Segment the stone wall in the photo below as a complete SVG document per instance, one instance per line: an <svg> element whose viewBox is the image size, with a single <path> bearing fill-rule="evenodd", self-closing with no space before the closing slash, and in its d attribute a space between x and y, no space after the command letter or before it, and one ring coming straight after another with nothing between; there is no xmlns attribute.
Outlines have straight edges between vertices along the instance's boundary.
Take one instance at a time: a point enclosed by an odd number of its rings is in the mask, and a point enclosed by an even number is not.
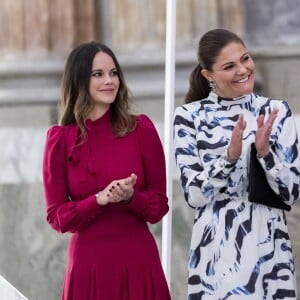
<svg viewBox="0 0 300 300"><path fill-rule="evenodd" d="M295 114L300 114L300 94L298 81L294 78L299 78L300 62L300 45L296 46L273 46L256 47L252 46L254 59L255 59L257 74L261 84L262 84L262 93L267 96L277 99L283 99L287 101Z"/></svg>
<svg viewBox="0 0 300 300"><path fill-rule="evenodd" d="M245 5L245 28L247 29L245 32L245 37L252 45L259 46L270 46L274 45L295 46L299 46L300 40L299 30L300 26L300 21L299 17L300 9L300 0L289 0L285 1L277 0L264 0L263 5L261 0L253 0L249 1L245 0Z"/></svg>
<svg viewBox="0 0 300 300"><path fill-rule="evenodd" d="M66 0L62 1L58 0L18 0L14 1L6 0L2 0L0 4L0 24L2 29L0 33L0 49L1 59L13 59L26 57L36 59L37 57L58 56L65 55L75 45L82 41L95 38L95 34L94 7L93 0Z"/></svg>

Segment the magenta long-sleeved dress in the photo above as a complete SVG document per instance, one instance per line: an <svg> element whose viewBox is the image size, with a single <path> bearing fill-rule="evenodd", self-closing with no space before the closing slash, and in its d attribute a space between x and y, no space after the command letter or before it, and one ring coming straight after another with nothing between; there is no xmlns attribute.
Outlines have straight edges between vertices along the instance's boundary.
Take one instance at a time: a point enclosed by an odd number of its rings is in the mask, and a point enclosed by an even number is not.
<svg viewBox="0 0 300 300"><path fill-rule="evenodd" d="M43 179L47 210L47 220L54 229L60 232L72 232L68 248L68 259L61 299L68 300L170 300L169 289L163 272L156 243L148 227L147 222L154 223L159 222L168 210L166 191L165 161L161 142L153 124L146 115L137 116L137 129L123 137L114 136L110 127L110 110L105 115L94 121L87 120L88 140L78 146L76 140L80 132L76 125L54 126L48 130L43 163ZM129 204L121 203L102 206L97 204L95 194L106 187L111 181L129 176L132 172L138 175L133 197Z"/></svg>

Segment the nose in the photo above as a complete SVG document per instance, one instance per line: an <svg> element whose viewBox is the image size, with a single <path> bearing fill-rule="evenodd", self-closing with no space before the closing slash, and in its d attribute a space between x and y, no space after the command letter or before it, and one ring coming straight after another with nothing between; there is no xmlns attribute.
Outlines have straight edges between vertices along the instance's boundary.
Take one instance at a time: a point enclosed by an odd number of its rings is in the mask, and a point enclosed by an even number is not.
<svg viewBox="0 0 300 300"><path fill-rule="evenodd" d="M112 78L108 73L105 77L105 84L109 84L112 83Z"/></svg>
<svg viewBox="0 0 300 300"><path fill-rule="evenodd" d="M238 67L237 72L240 76L240 74L244 74L247 70L246 66L242 65L244 64L239 64Z"/></svg>

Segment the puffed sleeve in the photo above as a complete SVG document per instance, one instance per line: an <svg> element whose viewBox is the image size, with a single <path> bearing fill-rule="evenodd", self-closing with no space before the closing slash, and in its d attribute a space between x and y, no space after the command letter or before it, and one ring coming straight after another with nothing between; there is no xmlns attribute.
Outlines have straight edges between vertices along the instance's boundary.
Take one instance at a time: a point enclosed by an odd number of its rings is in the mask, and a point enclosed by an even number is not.
<svg viewBox="0 0 300 300"><path fill-rule="evenodd" d="M47 221L54 229L60 232L76 232L84 230L87 226L93 222L94 220L105 208L97 204L95 194L79 201L70 201L68 183L66 143L63 126L54 126L48 130L45 144L43 160L43 168L42 172L43 176L43 185L46 204Z"/></svg>
<svg viewBox="0 0 300 300"><path fill-rule="evenodd" d="M152 121L145 115L141 115L138 117L137 130L141 154L143 159L143 163L145 178L145 186L144 190L139 190L135 189L133 197L129 204L128 204L130 208L141 216L144 220L153 224L159 222L169 209L168 204L168 200L166 194L166 174L165 159L162 145L160 139Z"/></svg>

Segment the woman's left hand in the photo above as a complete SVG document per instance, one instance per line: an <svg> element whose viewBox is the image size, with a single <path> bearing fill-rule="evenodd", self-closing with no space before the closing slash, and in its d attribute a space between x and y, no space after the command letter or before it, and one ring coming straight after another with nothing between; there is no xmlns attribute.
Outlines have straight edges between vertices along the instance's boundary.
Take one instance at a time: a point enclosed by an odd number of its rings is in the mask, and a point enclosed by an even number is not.
<svg viewBox="0 0 300 300"><path fill-rule="evenodd" d="M260 115L257 120L257 129L255 137L255 144L257 152L259 157L264 157L269 154L269 141L273 125L278 113L278 109L274 108L268 117L266 121L264 119L264 115Z"/></svg>
<svg viewBox="0 0 300 300"><path fill-rule="evenodd" d="M134 186L137 180L137 176L135 174L131 174L129 177L118 180L117 179L114 183L113 188L111 188L111 193L116 202L122 201L129 202L131 199L133 195L134 190Z"/></svg>

